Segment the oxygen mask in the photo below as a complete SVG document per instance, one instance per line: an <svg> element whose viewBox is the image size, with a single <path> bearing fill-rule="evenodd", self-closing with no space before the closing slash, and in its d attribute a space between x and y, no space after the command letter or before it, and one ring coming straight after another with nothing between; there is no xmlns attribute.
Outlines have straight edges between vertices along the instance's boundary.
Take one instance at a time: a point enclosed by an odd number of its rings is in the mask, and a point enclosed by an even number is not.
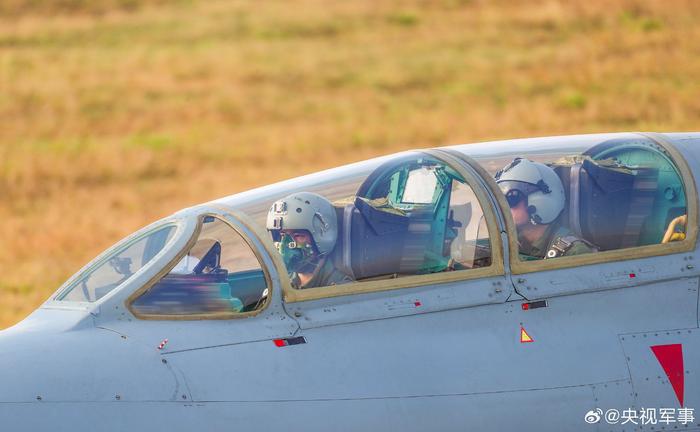
<svg viewBox="0 0 700 432"><path fill-rule="evenodd" d="M291 234L285 233L281 233L280 241L276 243L277 248L283 260L288 271L292 273L311 273L315 270L318 260L318 256L315 251L312 243L300 242L295 241Z"/></svg>

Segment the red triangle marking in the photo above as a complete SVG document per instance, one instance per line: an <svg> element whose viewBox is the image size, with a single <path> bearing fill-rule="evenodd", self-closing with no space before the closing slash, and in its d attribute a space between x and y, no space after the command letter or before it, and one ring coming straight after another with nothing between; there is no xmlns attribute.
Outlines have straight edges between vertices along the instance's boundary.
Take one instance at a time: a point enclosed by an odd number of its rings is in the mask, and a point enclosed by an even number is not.
<svg viewBox="0 0 700 432"><path fill-rule="evenodd" d="M684 368L683 361L682 344L671 344L667 345L659 345L650 347L666 374L673 388L681 406L684 406Z"/></svg>

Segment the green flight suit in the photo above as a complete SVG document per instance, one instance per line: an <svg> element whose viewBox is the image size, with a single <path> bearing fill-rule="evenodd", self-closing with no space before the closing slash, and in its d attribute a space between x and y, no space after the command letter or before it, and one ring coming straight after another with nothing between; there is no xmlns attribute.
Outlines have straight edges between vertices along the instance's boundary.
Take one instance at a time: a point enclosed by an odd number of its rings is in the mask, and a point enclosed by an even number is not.
<svg viewBox="0 0 700 432"><path fill-rule="evenodd" d="M323 258L323 262L315 271L311 279L306 285L302 287L297 273L291 273L290 276L292 287L296 289L300 289L336 285L352 282L352 278L334 267L332 260L327 257Z"/></svg>
<svg viewBox="0 0 700 432"><path fill-rule="evenodd" d="M520 240L520 257L523 261L555 258L563 256L571 256L584 254L598 251L598 249L591 243L573 234L573 232L567 228L562 226L556 227L556 224L551 224L543 235L529 246Z"/></svg>

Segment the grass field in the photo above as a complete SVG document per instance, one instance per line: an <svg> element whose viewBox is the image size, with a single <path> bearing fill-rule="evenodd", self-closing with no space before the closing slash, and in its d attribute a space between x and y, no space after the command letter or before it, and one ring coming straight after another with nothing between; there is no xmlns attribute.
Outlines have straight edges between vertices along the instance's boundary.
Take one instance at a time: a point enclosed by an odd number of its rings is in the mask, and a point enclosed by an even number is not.
<svg viewBox="0 0 700 432"><path fill-rule="evenodd" d="M18 322L51 294L67 277L110 244L143 225L183 207L284 178L403 149L511 137L626 130L697 130L700 113L700 1L466 1L269 1L3 0L0 6L0 152L0 328Z"/></svg>

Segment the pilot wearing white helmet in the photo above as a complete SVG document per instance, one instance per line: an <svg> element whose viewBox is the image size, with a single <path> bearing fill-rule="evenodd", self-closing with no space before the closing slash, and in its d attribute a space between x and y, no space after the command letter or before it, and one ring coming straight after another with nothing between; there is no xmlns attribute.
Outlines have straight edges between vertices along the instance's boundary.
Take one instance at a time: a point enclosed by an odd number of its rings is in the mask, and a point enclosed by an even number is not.
<svg viewBox="0 0 700 432"><path fill-rule="evenodd" d="M596 247L587 241L573 234L568 228L564 227L559 217L564 209L566 200L563 184L553 169L543 164L522 158L517 158L497 173L495 177L497 183L505 195L509 205L513 219L517 228L521 257L525 259L544 259L583 254L597 251Z"/></svg>
<svg viewBox="0 0 700 432"><path fill-rule="evenodd" d="M312 192L298 192L290 195L273 203L268 213L266 227L270 232L290 274L293 288L306 288L333 285L352 282L350 277L336 268L329 256L333 251L336 244L338 233L336 214L332 204L325 198Z"/></svg>

